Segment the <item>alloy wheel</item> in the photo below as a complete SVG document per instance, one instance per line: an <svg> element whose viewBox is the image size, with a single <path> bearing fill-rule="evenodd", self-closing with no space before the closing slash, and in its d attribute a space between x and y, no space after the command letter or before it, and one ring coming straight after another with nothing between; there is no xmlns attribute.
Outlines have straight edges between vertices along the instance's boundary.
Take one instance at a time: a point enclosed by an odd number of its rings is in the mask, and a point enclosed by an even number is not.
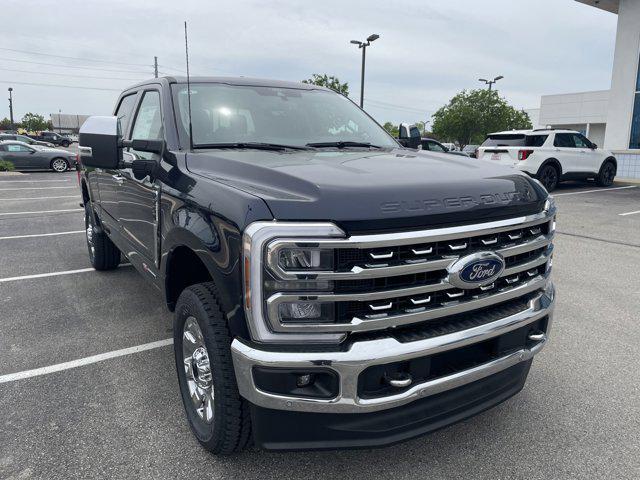
<svg viewBox="0 0 640 480"><path fill-rule="evenodd" d="M65 160L58 158L59 159L55 159L52 163L52 168L57 172L65 172L68 168L67 162Z"/></svg>
<svg viewBox="0 0 640 480"><path fill-rule="evenodd" d="M195 317L189 316L184 323L182 341L183 361L186 379L190 397L194 408L200 419L209 425L214 419L214 399L215 397L211 365L202 332Z"/></svg>
<svg viewBox="0 0 640 480"><path fill-rule="evenodd" d="M557 172L554 167L548 167L543 170L541 177L541 181L547 190L553 189L556 186L558 177Z"/></svg>

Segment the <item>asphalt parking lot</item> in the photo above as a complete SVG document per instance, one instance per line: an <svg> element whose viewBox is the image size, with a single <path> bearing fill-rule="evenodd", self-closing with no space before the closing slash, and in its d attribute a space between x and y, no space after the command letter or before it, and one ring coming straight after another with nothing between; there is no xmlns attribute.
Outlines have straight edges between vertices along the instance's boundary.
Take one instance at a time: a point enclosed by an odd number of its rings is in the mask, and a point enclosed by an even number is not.
<svg viewBox="0 0 640 480"><path fill-rule="evenodd" d="M172 319L157 293L129 266L105 273L90 270L83 233L83 216L75 173L36 173L0 178L0 478L262 478L417 478L636 479L640 477L640 240L640 185L618 183L607 191L585 183L566 184L555 193L560 212L553 270L559 298L550 343L536 360L524 391L488 412L428 436L383 449L281 453L253 450L231 457L217 458L202 450L186 425L176 380L172 349L165 340L170 337ZM92 356L140 346L148 350L120 352L90 363ZM21 373L65 363L57 372L36 371L37 375L21 378Z"/></svg>

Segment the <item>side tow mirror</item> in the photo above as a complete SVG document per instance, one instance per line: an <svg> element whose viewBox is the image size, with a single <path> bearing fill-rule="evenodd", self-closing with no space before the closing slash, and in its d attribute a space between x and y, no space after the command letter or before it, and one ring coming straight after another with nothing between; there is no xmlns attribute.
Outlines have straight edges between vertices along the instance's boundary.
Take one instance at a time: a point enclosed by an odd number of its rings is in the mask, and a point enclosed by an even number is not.
<svg viewBox="0 0 640 480"><path fill-rule="evenodd" d="M81 163L86 166L99 168L116 169L123 159L121 143L121 137L118 118L114 116L93 116L88 118L80 128L79 135L78 147L80 155Z"/></svg>
<svg viewBox="0 0 640 480"><path fill-rule="evenodd" d="M591 146L591 148L595 150L596 149L598 148L598 145L594 143L592 143Z"/></svg>
<svg viewBox="0 0 640 480"><path fill-rule="evenodd" d="M401 123L399 127L399 143L407 148L418 149L421 144L421 135L419 129L415 125L411 125L407 123Z"/></svg>

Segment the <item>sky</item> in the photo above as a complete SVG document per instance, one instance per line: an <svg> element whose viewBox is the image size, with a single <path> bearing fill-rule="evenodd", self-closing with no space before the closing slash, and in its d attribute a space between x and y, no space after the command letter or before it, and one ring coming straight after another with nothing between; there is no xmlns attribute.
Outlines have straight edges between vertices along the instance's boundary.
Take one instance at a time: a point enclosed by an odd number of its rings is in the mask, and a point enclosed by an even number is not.
<svg viewBox="0 0 640 480"><path fill-rule="evenodd" d="M110 115L119 92L127 86L153 76L153 56L158 56L159 70L167 75L185 73L183 20L188 22L191 75L245 76L300 81L316 73L334 75L349 85L351 99L359 101L361 52L350 40L363 40L374 32L381 37L367 49L365 88L365 108L378 122L424 121L460 90L482 87L477 78L505 77L496 84L502 96L518 108L539 108L541 95L609 89L610 85L617 16L571 0L370 0L366 1L326 0L314 2L294 0L181 0L101 0L2 0L3 25L0 31L0 89L14 88L14 117L19 120L27 111L43 114L47 119L51 113ZM0 118L9 116L8 100L0 104Z"/></svg>

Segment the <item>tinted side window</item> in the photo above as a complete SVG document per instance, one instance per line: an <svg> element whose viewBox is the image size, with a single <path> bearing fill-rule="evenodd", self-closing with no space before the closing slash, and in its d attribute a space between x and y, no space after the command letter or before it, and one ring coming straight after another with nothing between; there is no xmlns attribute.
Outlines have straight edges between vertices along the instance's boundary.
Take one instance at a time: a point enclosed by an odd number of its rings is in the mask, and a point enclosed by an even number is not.
<svg viewBox="0 0 640 480"><path fill-rule="evenodd" d="M573 138L573 134L562 133L558 133L555 137L554 142L554 147L567 148L575 148L576 146Z"/></svg>
<svg viewBox="0 0 640 480"><path fill-rule="evenodd" d="M574 134L573 136L574 142L577 148L590 148L590 144L586 138L585 138L581 135Z"/></svg>
<svg viewBox="0 0 640 480"><path fill-rule="evenodd" d="M8 152L27 152L31 151L28 147L20 145L16 145L14 144L12 145L7 145L6 147Z"/></svg>
<svg viewBox="0 0 640 480"><path fill-rule="evenodd" d="M162 138L162 126L160 106L160 99L158 91L147 91L144 95L137 113L131 136L132 139L153 140L158 140Z"/></svg>
<svg viewBox="0 0 640 480"><path fill-rule="evenodd" d="M428 150L438 152L446 152L446 150L440 145L434 142L427 142L428 147Z"/></svg>
<svg viewBox="0 0 640 480"><path fill-rule="evenodd" d="M526 145L524 146L537 147L542 147L548 137L548 135L530 135L526 137Z"/></svg>
<svg viewBox="0 0 640 480"><path fill-rule="evenodd" d="M132 94L123 98L120 103L116 111L116 115L120 121L121 131L122 135L125 136L127 135L129 123L133 112L133 108L135 104L136 94Z"/></svg>

